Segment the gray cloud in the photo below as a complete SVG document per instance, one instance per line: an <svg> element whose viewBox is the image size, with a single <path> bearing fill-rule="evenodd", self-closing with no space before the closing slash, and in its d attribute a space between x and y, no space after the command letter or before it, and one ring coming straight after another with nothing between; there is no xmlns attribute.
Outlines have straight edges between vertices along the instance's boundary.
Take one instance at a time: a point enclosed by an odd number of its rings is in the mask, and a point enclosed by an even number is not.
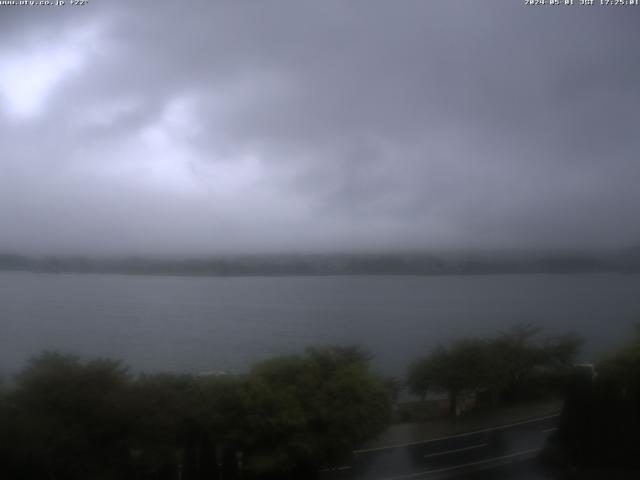
<svg viewBox="0 0 640 480"><path fill-rule="evenodd" d="M0 161L0 250L64 252L200 253L238 251L500 247L592 247L628 245L640 241L638 140L640 59L639 9L594 7L525 8L520 2L236 2L213 2L96 2L79 9L2 7L0 29L5 37L0 45L0 143L3 152Z"/></svg>

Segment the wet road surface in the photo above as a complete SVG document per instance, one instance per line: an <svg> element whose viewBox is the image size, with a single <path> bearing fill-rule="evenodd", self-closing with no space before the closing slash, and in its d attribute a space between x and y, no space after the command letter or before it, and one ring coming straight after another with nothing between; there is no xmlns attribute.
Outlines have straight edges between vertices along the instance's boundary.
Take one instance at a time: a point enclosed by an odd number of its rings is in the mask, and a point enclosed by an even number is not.
<svg viewBox="0 0 640 480"><path fill-rule="evenodd" d="M555 428L559 415L550 415L542 417L491 428L434 439L356 451L351 464L339 466L321 473L322 480L415 480L431 478L486 479L541 479L548 478L539 468L534 460Z"/></svg>

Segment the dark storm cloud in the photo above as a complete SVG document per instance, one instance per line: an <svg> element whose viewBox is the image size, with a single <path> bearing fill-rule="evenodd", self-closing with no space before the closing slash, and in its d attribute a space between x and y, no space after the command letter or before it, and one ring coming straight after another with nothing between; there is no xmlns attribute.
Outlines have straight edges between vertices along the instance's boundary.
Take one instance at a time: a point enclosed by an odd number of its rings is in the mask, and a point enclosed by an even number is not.
<svg viewBox="0 0 640 480"><path fill-rule="evenodd" d="M592 7L525 8L520 2L190 2L96 2L81 10L3 8L0 19L4 39L0 47L1 103L0 219L7 228L0 239L1 249L187 252L263 250L368 249L452 247L548 247L625 245L640 241L640 223L636 218L640 173L638 134L640 62L638 50L640 9Z"/></svg>

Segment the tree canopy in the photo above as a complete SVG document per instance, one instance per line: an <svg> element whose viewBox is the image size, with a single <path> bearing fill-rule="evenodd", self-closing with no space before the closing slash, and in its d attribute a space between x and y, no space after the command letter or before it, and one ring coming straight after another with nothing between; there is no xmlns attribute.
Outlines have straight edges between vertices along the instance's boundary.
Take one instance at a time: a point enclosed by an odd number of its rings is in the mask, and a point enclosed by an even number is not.
<svg viewBox="0 0 640 480"><path fill-rule="evenodd" d="M407 383L411 392L424 398L429 391L448 393L450 403L450 414L454 415L457 410L457 404L460 393L468 391L485 391L506 401L513 401L519 397L534 372L545 371L549 372L571 364L577 353L581 342L578 338L572 335L566 335L540 340L537 337L539 330L530 326L519 326L490 339L477 339L469 338L456 340L445 346L440 346L426 356L416 361L408 368Z"/></svg>
<svg viewBox="0 0 640 480"><path fill-rule="evenodd" d="M310 348L302 355L275 358L255 366L246 385L245 409L252 412L249 428L255 443L248 446L253 458L248 467L260 473L279 472L294 472L301 467L311 470L343 460L355 446L378 433L390 421L391 403L390 393L382 379L368 371L369 356L360 350L351 348Z"/></svg>
<svg viewBox="0 0 640 480"><path fill-rule="evenodd" d="M272 358L255 365L247 375L177 375L173 374L133 375L121 363L105 359L83 360L74 355L46 352L32 359L17 377L14 387L0 391L0 461L11 479L153 479L256 478L313 478L320 467L345 459L357 445L378 433L390 420L391 396L384 379L370 371L368 364L370 356L356 347L325 347L309 349L302 354Z"/></svg>

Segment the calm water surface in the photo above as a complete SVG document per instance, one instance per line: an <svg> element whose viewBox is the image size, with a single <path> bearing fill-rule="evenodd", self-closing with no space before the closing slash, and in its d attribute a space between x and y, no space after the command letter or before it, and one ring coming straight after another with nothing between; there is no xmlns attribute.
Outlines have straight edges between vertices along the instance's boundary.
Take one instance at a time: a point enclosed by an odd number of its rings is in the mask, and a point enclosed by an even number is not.
<svg viewBox="0 0 640 480"><path fill-rule="evenodd" d="M247 277L213 278L14 273L0 272L0 372L14 372L29 356L44 349L66 350L90 356L100 355L121 358L136 370L197 372L207 370L245 371L251 363L275 354L298 352L308 345L358 343L375 354L374 365L387 374L402 374L409 362L445 340L462 335L489 336L516 323L535 323L551 334L572 330L586 337L584 359L594 359L623 342L632 334L632 324L640 319L640 276L610 275L522 275L418 277Z"/></svg>

